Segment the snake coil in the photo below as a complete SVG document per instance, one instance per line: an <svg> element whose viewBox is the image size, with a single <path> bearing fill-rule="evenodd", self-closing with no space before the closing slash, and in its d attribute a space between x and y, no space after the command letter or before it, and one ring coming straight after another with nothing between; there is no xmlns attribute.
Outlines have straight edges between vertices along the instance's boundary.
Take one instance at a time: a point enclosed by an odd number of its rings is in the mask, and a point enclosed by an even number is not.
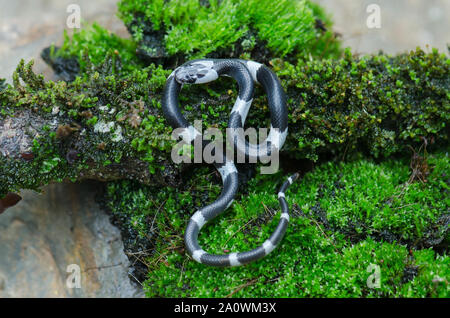
<svg viewBox="0 0 450 318"><path fill-rule="evenodd" d="M277 76L266 66L256 62L237 59L201 59L190 61L175 69L167 80L162 99L162 105L164 116L173 128L182 128L184 140L192 143L198 138L202 139L202 134L190 124L182 114L179 105L179 95L183 84L198 84L207 83L215 80L220 76L230 76L237 81L239 88L239 94L231 112L228 127L235 130L243 129L246 118L253 99L254 83L260 83L267 94L271 119L271 125L269 134L265 141L259 144L248 143L239 133L233 134L233 143L236 150L251 159L261 159L279 151L286 140L288 117L285 93ZM224 267L229 266L239 266L262 258L270 253L279 243L285 234L289 221L289 210L284 191L299 177L297 173L289 177L283 184L278 193L278 198L281 208L281 218L276 228L270 237L260 246L249 251L222 255L209 254L200 247L198 241L199 231L205 224L225 211L232 203L238 188L238 174L233 159L222 153L220 162L213 163L221 176L223 184L223 189L219 197L212 203L194 213L190 219L185 232L185 242L187 251L197 262L212 266ZM202 146L206 146L208 142L202 140Z"/></svg>

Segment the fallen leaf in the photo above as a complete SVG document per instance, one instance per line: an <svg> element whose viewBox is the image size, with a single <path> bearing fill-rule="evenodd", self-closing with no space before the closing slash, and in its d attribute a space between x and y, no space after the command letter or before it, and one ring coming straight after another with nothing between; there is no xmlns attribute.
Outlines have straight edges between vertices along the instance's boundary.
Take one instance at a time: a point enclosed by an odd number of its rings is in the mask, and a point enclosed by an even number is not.
<svg viewBox="0 0 450 318"><path fill-rule="evenodd" d="M4 212L6 209L15 205L22 199L18 194L14 193L8 193L4 198L0 199L0 214Z"/></svg>

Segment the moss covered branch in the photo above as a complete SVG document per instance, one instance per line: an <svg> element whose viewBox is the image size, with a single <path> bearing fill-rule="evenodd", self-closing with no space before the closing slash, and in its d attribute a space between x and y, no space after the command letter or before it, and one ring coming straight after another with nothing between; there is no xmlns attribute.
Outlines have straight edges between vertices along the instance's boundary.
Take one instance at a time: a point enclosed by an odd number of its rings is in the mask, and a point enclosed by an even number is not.
<svg viewBox="0 0 450 318"><path fill-rule="evenodd" d="M8 192L23 189L37 189L41 186L50 182L71 179L93 178L105 181L126 178L136 179L143 183L157 182L171 184L176 173L175 168L164 150L168 149L156 135L152 134L145 135L145 129L150 130L157 120L141 99L145 94L148 103L154 99L148 92L157 76L151 71L160 72L162 82L165 77L165 72L151 67L141 74L136 74L139 78L119 80L114 76L105 75L111 72L113 58L108 57L102 69L102 76L96 70L84 79L80 78L71 83L47 81L32 72L32 63L25 65L22 61L14 75L14 84L1 91L0 140L1 149L0 164L0 197ZM143 155L141 150L142 144L152 143L152 138L158 142L158 147L154 143ZM151 81L146 81L141 76L153 76ZM168 130L160 125L161 133ZM156 164L159 171L155 172Z"/></svg>
<svg viewBox="0 0 450 318"><path fill-rule="evenodd" d="M98 66L93 65L73 82L45 82L42 76L34 74L30 64L21 63L14 75L14 83L1 91L0 142L2 153L0 160L0 195L26 188L35 189L51 181L91 177L106 180L128 177L146 183L175 184L181 167L173 165L170 160L170 151L174 142L170 138L170 129L162 116L160 97L166 78L170 71L154 65L120 74L121 65L120 56L112 53ZM376 157L389 155L404 150L406 146L418 143L425 137L429 143L447 144L450 111L449 96L449 59L435 51L428 53L417 51L393 57L383 55L356 57L347 52L344 58L335 61L327 60L305 62L301 59L295 65L278 59L272 61L273 67L281 79L289 97L289 135L283 151L287 156L315 160L328 155L349 155L364 152ZM213 125L223 129L237 92L231 80L224 79L208 85L189 87L181 102L189 120L203 119L206 127ZM264 94L258 92L247 122L247 127L259 127L269 123Z"/></svg>

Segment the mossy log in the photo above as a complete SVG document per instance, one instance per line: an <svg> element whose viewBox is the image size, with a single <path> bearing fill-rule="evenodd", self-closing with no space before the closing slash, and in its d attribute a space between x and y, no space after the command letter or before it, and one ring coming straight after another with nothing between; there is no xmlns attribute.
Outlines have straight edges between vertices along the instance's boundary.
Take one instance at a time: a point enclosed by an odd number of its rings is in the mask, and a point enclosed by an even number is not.
<svg viewBox="0 0 450 318"><path fill-rule="evenodd" d="M14 84L3 88L0 94L0 143L1 147L0 166L0 196L22 189L37 189L48 182L69 179L93 178L103 180L134 179L146 184L175 185L179 180L181 167L172 163L170 154L174 141L170 139L171 130L162 115L160 98L166 77L171 72L153 64L143 69L136 69L124 75L117 72L121 67L120 56L108 56L100 66L91 65L85 73L69 83L62 81L47 81L32 71L32 64L20 63L13 77ZM385 156L404 150L407 145L422 142L446 144L448 140L449 104L449 58L435 51L427 53L419 50L394 57L383 55L355 57L347 51L345 57L339 60L305 61L300 59L296 65L277 59L270 63L279 76L287 92L289 109L289 133L283 153L291 158L316 160L324 156L347 156L363 152L376 157ZM187 87L181 101L189 120L204 119L204 127L214 126L224 128L237 91L230 79L222 79L208 85ZM268 112L263 92L257 91L247 123L247 127L268 127Z"/></svg>
<svg viewBox="0 0 450 318"><path fill-rule="evenodd" d="M87 152L93 153L100 152L108 152L106 148L110 148L110 155L127 147L128 139L117 140L113 145L107 145L98 138L100 126L94 127L84 127L72 121L66 116L49 116L31 109L23 109L14 113L14 115L0 120L0 139L2 170L2 183L7 178L7 183L16 183L23 179L29 180L37 175L36 185L65 178L86 179L95 179L101 181L108 181L120 179L133 179L145 184L157 182L171 185L170 176L165 180L156 180L163 174L152 174L148 162L138 157L128 156L111 163L105 159L103 166L97 158L86 156ZM166 167L171 167L168 157L167 162L161 161ZM47 179L45 175L53 175L52 179ZM50 134L45 136L41 131L46 131ZM40 160L40 168L34 164ZM88 158L81 163L82 156ZM107 155L106 158L114 159L115 158ZM61 161L68 163L61 165ZM168 174L175 174L174 170ZM13 177L14 181L8 178ZM46 140L50 144L45 144Z"/></svg>

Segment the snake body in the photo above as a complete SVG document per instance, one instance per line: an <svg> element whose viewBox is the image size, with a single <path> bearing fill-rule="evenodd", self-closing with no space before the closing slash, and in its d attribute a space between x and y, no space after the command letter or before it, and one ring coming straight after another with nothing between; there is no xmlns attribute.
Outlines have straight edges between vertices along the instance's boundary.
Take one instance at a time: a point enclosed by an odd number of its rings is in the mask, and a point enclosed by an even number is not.
<svg viewBox="0 0 450 318"><path fill-rule="evenodd" d="M198 84L207 83L215 80L220 76L230 76L237 81L239 88L239 93L230 115L228 127L232 129L242 129L253 99L254 83L260 83L267 94L271 119L271 129L265 141L259 144L248 143L240 134L233 135L233 144L236 150L245 155L245 159L261 159L279 151L286 140L288 118L285 93L277 76L266 66L256 62L237 59L201 59L187 62L174 70L167 80L162 99L162 106L164 115L169 124L174 128L182 128L185 141L192 142L203 136L184 117L179 106L179 94L184 84ZM211 204L206 206L195 212L190 219L185 232L185 243L187 251L196 262L212 266L222 267L243 265L262 258L270 253L279 244L285 233L289 222L289 210L285 195L287 188L298 178L298 174L291 175L283 184L278 193L278 199L281 206L281 218L276 228L270 237L260 246L249 251L221 255L209 254L201 248L198 242L199 231L205 224L225 211L232 203L238 188L238 174L233 159L222 153L220 162L213 163L221 176L223 184L223 189L219 197ZM202 146L206 146L208 142L202 140Z"/></svg>

